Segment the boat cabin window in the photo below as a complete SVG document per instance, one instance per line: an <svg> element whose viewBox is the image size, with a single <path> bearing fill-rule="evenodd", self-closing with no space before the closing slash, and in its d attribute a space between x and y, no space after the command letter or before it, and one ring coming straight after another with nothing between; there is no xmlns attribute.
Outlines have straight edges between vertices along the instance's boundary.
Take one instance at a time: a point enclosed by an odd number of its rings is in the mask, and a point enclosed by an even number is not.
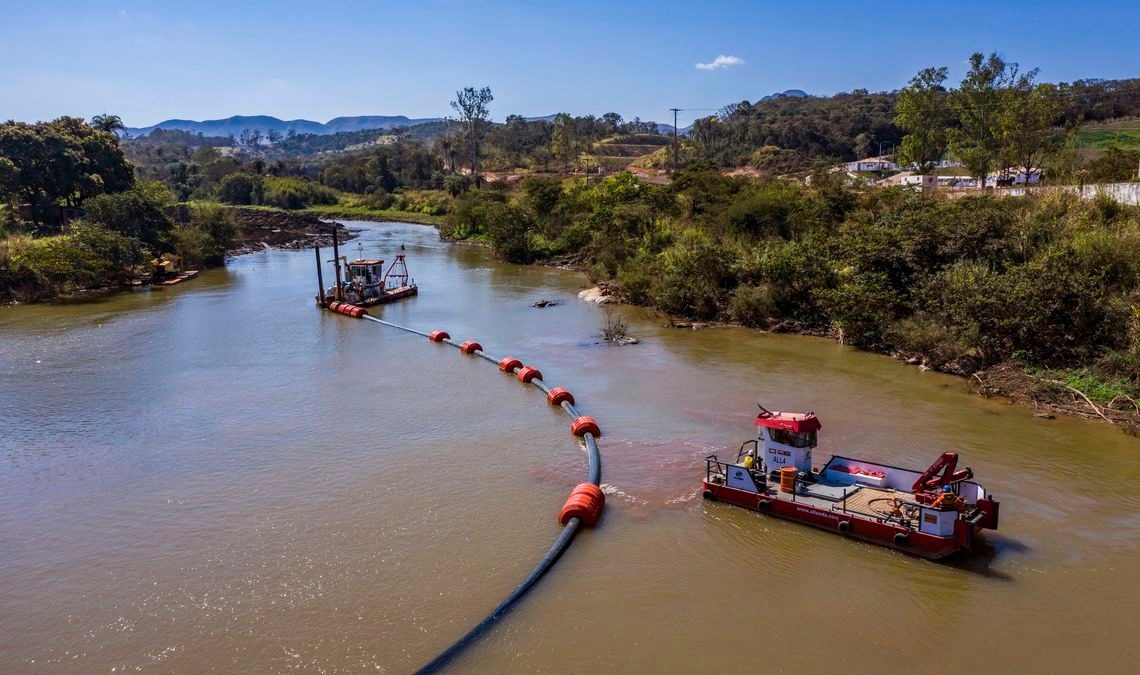
<svg viewBox="0 0 1140 675"><path fill-rule="evenodd" d="M815 431L798 433L777 429L768 428L768 432L772 441L782 444L798 448L814 448L817 444L817 434Z"/></svg>

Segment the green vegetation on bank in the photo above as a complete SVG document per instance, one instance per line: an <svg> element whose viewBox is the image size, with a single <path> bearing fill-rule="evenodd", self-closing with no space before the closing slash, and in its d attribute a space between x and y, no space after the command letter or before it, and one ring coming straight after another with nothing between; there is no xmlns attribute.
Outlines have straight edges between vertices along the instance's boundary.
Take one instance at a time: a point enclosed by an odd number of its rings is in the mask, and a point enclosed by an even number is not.
<svg viewBox="0 0 1140 675"><path fill-rule="evenodd" d="M581 265L595 280L611 282L628 300L678 317L731 321L760 328L834 335L850 345L917 357L931 367L964 375L1003 362L1106 402L1140 390L1140 212L1105 199L1082 201L1071 195L1013 199L985 193L956 198L906 189L854 185L841 171L828 171L832 161L872 153L879 141L898 142L898 158L932 171L963 171L934 165L950 154L978 177L1025 167L1080 184L1133 179L1140 150L1114 147L1089 157L1079 124L1140 113L1140 88L1096 81L1053 86L993 55L975 54L958 88L946 87L946 68L924 69L901 92L745 101L697 123L679 146L679 169L661 186L618 169L624 164L665 167L674 161L672 140L653 123L623 120L619 114L490 122L491 90L471 87L456 93L457 121L433 123L431 135L398 130L387 140L346 152L300 156L263 153L261 141L220 148L217 140L177 134L118 146L113 115L85 122L67 118L37 125L0 124L0 226L7 237L0 261L0 291L6 299L33 299L129 282L152 255L178 252L192 265L218 263L236 234L226 206L297 211L329 217L409 221L438 225L444 237L484 241L506 260L522 263L555 260ZM744 166L768 177L729 177L724 170ZM1131 129L1112 122L1103 128L1121 134Z"/></svg>
<svg viewBox="0 0 1140 675"><path fill-rule="evenodd" d="M441 231L448 237L485 239L503 258L520 262L552 258L577 260L595 279L615 282L629 301L679 316L705 320L727 320L761 328L828 333L859 347L918 356L933 367L964 374L1012 359L1032 367L1078 373L1106 384L1105 395L1124 387L1133 397L1140 388L1140 277L1140 208L1122 206L1108 199L1083 201L1066 194L1034 199L976 195L955 200L902 188L855 192L822 172L807 186L776 179L758 180L725 177L712 165L695 165L679 173L670 186L648 185L625 173L586 185L582 179L529 178L515 190L483 189L460 196Z"/></svg>
<svg viewBox="0 0 1140 675"><path fill-rule="evenodd" d="M90 125L80 119L66 117L38 124L0 123L0 197L8 197L0 219L0 301L35 301L88 290L119 287L152 273L148 261L153 257L167 253L180 255L188 266L219 264L238 233L227 211L216 206L194 207L180 221L171 217L176 195L162 182L136 180L133 166L125 158L112 131L122 127L116 116L97 116Z"/></svg>

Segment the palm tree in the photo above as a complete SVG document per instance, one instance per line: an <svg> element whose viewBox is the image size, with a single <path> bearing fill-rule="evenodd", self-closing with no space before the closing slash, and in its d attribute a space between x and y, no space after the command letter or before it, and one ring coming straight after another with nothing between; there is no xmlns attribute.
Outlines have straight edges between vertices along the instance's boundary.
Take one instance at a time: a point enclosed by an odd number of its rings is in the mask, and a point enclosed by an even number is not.
<svg viewBox="0 0 1140 675"><path fill-rule="evenodd" d="M98 130L114 134L126 128L119 115L104 114L93 116L90 126Z"/></svg>

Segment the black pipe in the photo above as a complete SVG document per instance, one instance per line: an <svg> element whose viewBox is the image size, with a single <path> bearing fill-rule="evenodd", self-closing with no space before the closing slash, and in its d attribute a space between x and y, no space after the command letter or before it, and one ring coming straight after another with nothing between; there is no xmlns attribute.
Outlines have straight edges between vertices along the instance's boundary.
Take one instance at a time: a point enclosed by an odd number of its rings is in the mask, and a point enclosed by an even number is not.
<svg viewBox="0 0 1140 675"><path fill-rule="evenodd" d="M517 601L525 595L554 564L569 547L580 528L582 522L577 518L571 518L547 553L530 573L507 598L477 625L423 667L416 671L417 675L425 675L438 672L449 664L467 647L473 643L511 610Z"/></svg>
<svg viewBox="0 0 1140 675"><path fill-rule="evenodd" d="M427 664L416 671L417 675L435 673L449 665L461 652L477 640L507 614L514 606L546 573L570 546L581 527L581 520L575 517L569 520L546 554L506 599L478 624ZM600 452L594 435L588 432L583 435L588 457L588 482L600 487L601 471ZM379 324L429 338L429 334L364 314L363 318ZM560 405L574 420L581 416L573 405L566 401ZM474 355L496 365L500 362L479 349ZM550 388L538 378L532 381L540 390L549 393ZM447 338L444 343L458 348L461 344Z"/></svg>

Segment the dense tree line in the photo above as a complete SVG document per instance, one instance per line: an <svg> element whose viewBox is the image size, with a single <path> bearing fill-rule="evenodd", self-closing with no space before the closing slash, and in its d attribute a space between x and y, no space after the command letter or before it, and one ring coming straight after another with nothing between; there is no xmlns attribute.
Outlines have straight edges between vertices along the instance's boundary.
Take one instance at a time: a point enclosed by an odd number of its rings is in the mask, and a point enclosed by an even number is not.
<svg viewBox="0 0 1140 675"><path fill-rule="evenodd" d="M774 172L808 169L819 162L847 161L898 148L907 163L928 164L948 154L971 160L979 172L988 164L998 168L1028 163L1038 169L1045 151L1059 150L1064 136L1056 134L1084 122L1140 115L1140 80L1083 80L1068 84L1036 83L1037 70L1023 71L995 55L971 57L970 71L956 91L946 87L947 68L924 69L901 91L872 93L861 89L828 97L779 97L753 102L745 101L725 107L718 115L697 120L691 128L686 160L705 159L725 168L751 166L766 169L778 157Z"/></svg>
<svg viewBox="0 0 1140 675"><path fill-rule="evenodd" d="M61 221L60 206L80 207L89 198L107 192L117 192L130 187L134 181L133 167L126 159L113 133L96 129L80 118L62 117L53 121L30 124L11 121L0 125L0 195L15 199L29 207L31 220L38 226L58 226Z"/></svg>
<svg viewBox="0 0 1140 675"><path fill-rule="evenodd" d="M97 116L90 124L71 116L34 124L10 122L0 125L0 235L3 239L3 256L0 260L0 300L33 300L81 290L121 285L146 272L146 262L151 256L177 252L193 265L219 263L238 232L227 212L208 206L193 208L184 222L176 222L170 215L176 196L163 182L136 179L133 166L124 156L115 133L123 127L116 116ZM62 206L73 207L66 218Z"/></svg>
<svg viewBox="0 0 1140 675"><path fill-rule="evenodd" d="M1105 200L1087 202L1065 194L1039 199L975 196L954 200L901 188L855 192L821 172L809 186L776 179L728 178L711 163L688 167L668 186L650 186L624 173L594 184L538 177L527 179L516 191L482 190L461 198L443 230L445 236L486 238L506 259L521 261L553 257L577 259L597 278L617 282L629 300L676 315L706 320L726 319L763 328L828 332L860 347L919 354L934 366L965 372L1010 359L1045 366L1083 366L1100 369L1105 376L1140 385L1140 322L1132 308L1140 288L1140 209Z"/></svg>

